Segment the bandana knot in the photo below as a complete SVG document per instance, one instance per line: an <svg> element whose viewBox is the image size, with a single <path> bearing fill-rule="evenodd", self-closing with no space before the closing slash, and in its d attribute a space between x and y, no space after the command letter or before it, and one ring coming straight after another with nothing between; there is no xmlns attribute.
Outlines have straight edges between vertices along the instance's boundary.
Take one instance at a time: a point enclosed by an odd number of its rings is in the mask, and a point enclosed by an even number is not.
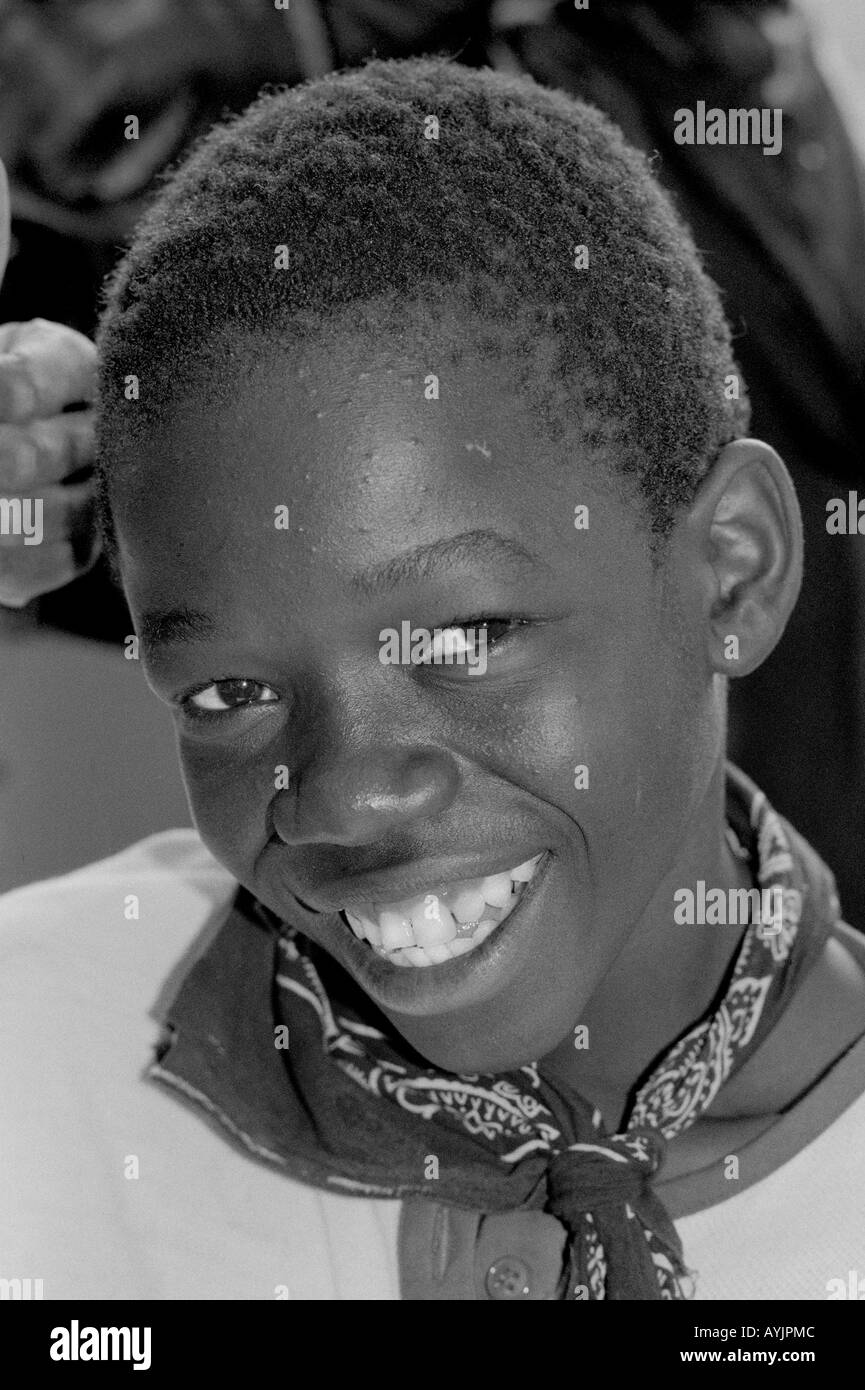
<svg viewBox="0 0 865 1390"><path fill-rule="evenodd" d="M659 1136L641 1135L574 1144L554 1157L547 1171L548 1210L572 1229L581 1215L607 1205L639 1205L646 1194L649 1180L659 1167L663 1154L663 1142Z"/></svg>

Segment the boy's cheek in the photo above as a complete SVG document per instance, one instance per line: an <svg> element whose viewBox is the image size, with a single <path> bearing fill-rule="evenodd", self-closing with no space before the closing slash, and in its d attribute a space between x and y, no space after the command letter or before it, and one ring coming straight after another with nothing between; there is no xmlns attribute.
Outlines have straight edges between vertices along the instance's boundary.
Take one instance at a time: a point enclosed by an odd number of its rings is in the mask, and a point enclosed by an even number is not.
<svg viewBox="0 0 865 1390"><path fill-rule="evenodd" d="M266 844L269 834L267 813L270 800L275 795L274 770L269 765L242 763L211 750L206 753L200 748L190 748L181 739L180 750L181 768L194 824L204 843L213 855L241 881L248 879L255 860Z"/></svg>
<svg viewBox="0 0 865 1390"><path fill-rule="evenodd" d="M685 779L693 745L684 733L692 719L678 694L672 701L668 691L644 678L637 682L631 673L620 686L618 680L589 689L539 693L530 718L509 726L507 715L499 717L494 741L483 752L483 760L501 778L524 789L544 803L558 808L578 825L605 838L628 822L640 822L656 814L658 804L668 802L670 789L679 779Z"/></svg>
<svg viewBox="0 0 865 1390"><path fill-rule="evenodd" d="M643 680L639 684L632 679L628 693L617 700L610 689L589 706L574 711L567 765L555 771L558 803L583 834L600 899L608 904L614 901L624 910L627 896L639 901L668 870L686 835L693 803L700 795L715 757L717 730L697 692L679 686L671 693L667 680Z"/></svg>

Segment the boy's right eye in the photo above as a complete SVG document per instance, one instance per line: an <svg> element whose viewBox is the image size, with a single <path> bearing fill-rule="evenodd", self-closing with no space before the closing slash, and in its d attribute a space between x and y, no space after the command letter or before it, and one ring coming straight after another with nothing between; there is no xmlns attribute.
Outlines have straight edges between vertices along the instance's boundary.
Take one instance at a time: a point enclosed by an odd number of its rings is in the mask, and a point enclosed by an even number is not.
<svg viewBox="0 0 865 1390"><path fill-rule="evenodd" d="M272 688L252 679L242 678L227 678L214 681L187 694L179 702L181 708L194 718L223 714L249 706L277 701L279 697Z"/></svg>

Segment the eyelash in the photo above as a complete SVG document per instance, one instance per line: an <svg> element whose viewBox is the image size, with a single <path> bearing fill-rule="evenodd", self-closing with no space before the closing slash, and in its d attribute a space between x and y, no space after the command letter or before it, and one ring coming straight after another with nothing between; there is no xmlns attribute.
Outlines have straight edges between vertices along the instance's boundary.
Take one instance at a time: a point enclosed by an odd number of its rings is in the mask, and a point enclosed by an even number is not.
<svg viewBox="0 0 865 1390"><path fill-rule="evenodd" d="M186 718L198 721L219 720L240 710L267 704L277 703L278 699L238 705L225 710L204 710L193 703L194 697L215 686L233 683L247 683L265 690L273 689L264 683L250 678L232 676L212 679L190 691L178 699L177 704ZM441 630L487 628L502 624L509 630L497 638L488 638L488 647L498 647L511 636L516 629L527 625L532 621L526 618L487 616L467 620L457 619L443 625Z"/></svg>
<svg viewBox="0 0 865 1390"><path fill-rule="evenodd" d="M250 678L234 677L214 678L188 692L178 700L177 704L184 716L192 720L205 722L215 720L219 720L240 710L278 702L279 698L237 705L224 710L206 710L194 705L194 697L213 687L234 683L243 683L252 685L264 690L273 690L267 684Z"/></svg>

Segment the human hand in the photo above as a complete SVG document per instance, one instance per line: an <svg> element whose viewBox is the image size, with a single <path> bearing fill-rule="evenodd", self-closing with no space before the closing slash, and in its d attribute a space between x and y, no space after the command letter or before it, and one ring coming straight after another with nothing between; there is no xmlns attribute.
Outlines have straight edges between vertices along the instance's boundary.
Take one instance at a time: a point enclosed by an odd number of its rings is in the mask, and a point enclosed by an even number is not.
<svg viewBox="0 0 865 1390"><path fill-rule="evenodd" d="M37 318L27 322L0 324L0 604L18 609L36 597L61 587L92 566L100 549L95 523L94 483L84 470L92 470L94 446L93 401L96 377L96 348L85 336L64 325ZM8 259L10 211L6 175L0 162L0 283ZM81 473L83 478L65 482Z"/></svg>

